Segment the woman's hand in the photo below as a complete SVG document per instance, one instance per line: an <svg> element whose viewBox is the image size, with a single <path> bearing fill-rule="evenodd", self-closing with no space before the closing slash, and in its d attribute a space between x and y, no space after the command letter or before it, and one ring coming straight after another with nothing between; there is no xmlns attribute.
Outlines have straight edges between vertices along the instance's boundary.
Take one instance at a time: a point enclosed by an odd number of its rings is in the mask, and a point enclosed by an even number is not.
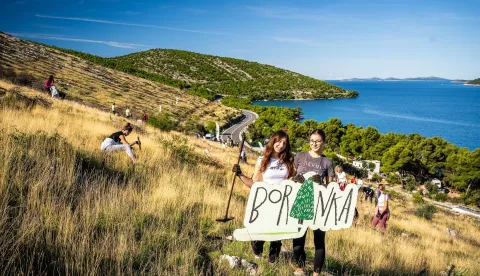
<svg viewBox="0 0 480 276"><path fill-rule="evenodd" d="M322 179L323 181L322 177L318 174L316 174L311 177L312 181L318 184L323 184L322 181L323 183Z"/></svg>
<svg viewBox="0 0 480 276"><path fill-rule="evenodd" d="M298 174L291 179L291 180L298 183L302 183L302 185L305 181L305 179L303 175L299 174Z"/></svg>
<svg viewBox="0 0 480 276"><path fill-rule="evenodd" d="M235 172L236 175L238 176L242 176L243 174L241 170L240 165L236 164L234 165L233 166L232 171Z"/></svg>

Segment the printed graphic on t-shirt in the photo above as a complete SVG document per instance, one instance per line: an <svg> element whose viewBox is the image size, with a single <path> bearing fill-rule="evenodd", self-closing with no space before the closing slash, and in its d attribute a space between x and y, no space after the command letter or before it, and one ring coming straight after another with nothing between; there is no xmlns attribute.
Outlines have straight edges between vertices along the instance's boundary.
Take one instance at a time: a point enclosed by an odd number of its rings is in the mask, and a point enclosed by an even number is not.
<svg viewBox="0 0 480 276"><path fill-rule="evenodd" d="M282 162L276 162L274 163L272 162L270 167L267 169L272 170L277 170L281 171L285 170L285 168Z"/></svg>

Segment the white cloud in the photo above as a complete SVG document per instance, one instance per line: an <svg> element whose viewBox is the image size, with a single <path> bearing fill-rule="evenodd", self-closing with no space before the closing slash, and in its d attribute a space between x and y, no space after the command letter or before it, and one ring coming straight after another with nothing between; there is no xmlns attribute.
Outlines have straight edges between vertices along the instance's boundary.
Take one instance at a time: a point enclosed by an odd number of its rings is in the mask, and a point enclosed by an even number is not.
<svg viewBox="0 0 480 276"><path fill-rule="evenodd" d="M119 25L130 26L143 27L150 28L163 29L177 31L195 33L207 34L216 35L226 35L228 34L214 32L197 30L185 29L175 28L162 26L143 24L127 23L114 21L94 19L88 18L66 17L43 15L38 14L35 16L43 18L59 19L66 20L80 21L107 24Z"/></svg>
<svg viewBox="0 0 480 276"><path fill-rule="evenodd" d="M144 45L140 44L126 43L111 41L105 41L95 40L80 38L75 38L60 36L45 34L22 33L7 33L17 37L32 38L52 40L73 41L77 42L92 43L103 44L119 48L126 48L130 49L141 48L151 48L154 46Z"/></svg>

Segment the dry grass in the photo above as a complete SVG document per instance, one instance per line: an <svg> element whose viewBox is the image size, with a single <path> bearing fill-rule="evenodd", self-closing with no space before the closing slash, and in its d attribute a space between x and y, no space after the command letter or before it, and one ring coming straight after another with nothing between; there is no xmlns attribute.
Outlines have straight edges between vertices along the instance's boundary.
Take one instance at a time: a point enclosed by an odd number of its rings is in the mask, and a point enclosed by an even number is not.
<svg viewBox="0 0 480 276"><path fill-rule="evenodd" d="M217 144L176 133L163 133L151 128L138 128L133 135L140 133L144 148L138 152L139 164L132 165L125 153L105 154L100 152L99 147L103 138L120 128L124 123L123 119L77 103L65 101L52 101L52 107L15 108L2 106L0 112L0 268L1 274L146 274L179 275L220 274L245 275L240 271L232 271L217 263L216 257L223 253L241 256L254 261L248 242L229 242L213 238L231 235L234 229L242 227L245 204L249 190L237 182L230 213L238 219L226 224L215 223L215 218L223 216L232 176L229 171L238 154L234 149L222 149ZM355 228L327 232L327 261L324 269L336 274L399 275L415 275L426 268L431 275L437 275L450 264L455 264L460 275L479 275L480 245L479 222L466 217L439 212L428 222L411 214L415 207L406 199L394 198L391 204L392 213L387 234L383 236L369 228L374 206L359 199L360 220ZM277 266L270 268L263 259L260 263L260 271L265 275L291 275L294 268L288 258L282 258ZM312 261L313 243L311 231L307 238L308 260ZM459 230L460 236L454 239L446 231L446 226ZM241 165L248 174L253 172L252 165ZM35 91L24 89L24 95L37 95ZM284 247L291 250L291 241L284 241ZM0 83L1 88L13 88L5 83Z"/></svg>
<svg viewBox="0 0 480 276"><path fill-rule="evenodd" d="M109 112L112 101L116 103L118 112L124 115L124 110L128 105L134 117L141 118L144 112L151 114L157 113L160 103L163 112L167 112L180 122L192 117L201 124L210 121L217 121L222 125L230 119L240 116L242 112L199 97L190 95L183 90L164 85L88 62L80 58L31 42L11 37L5 34L0 34L0 65L14 68L17 73L29 73L43 84L50 74L55 74L55 85L62 91L67 93L69 99L73 99L104 110ZM179 100L178 104L175 103L177 96Z"/></svg>

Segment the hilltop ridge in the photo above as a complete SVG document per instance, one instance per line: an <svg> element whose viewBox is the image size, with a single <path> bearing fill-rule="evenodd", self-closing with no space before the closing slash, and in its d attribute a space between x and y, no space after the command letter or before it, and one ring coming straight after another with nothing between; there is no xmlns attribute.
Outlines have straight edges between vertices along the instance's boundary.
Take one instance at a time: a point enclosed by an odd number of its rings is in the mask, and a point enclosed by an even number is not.
<svg viewBox="0 0 480 276"><path fill-rule="evenodd" d="M106 66L152 80L183 88L188 88L191 94L201 96L208 99L213 100L216 95L224 95L244 97L248 97L253 100L274 99L310 99L333 98L350 98L357 97L358 93L354 91L347 91L342 88L317 79L302 75L294 72L269 65L239 59L202 54L180 50L162 49L154 49L111 58L104 58L68 49L55 48L67 53L75 55Z"/></svg>

